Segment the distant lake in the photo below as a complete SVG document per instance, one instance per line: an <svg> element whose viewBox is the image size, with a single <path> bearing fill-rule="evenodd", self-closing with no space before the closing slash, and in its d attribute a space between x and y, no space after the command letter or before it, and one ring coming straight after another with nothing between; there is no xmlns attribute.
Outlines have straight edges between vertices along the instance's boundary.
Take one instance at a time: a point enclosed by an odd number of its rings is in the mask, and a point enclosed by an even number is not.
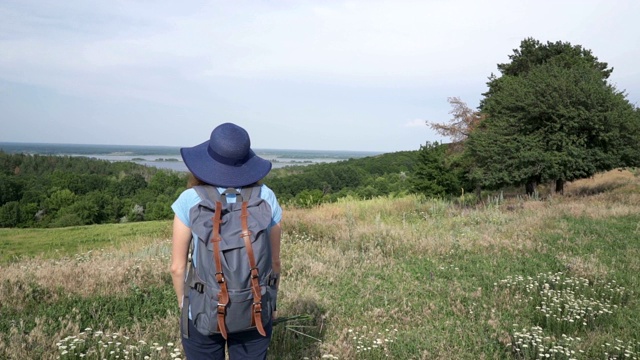
<svg viewBox="0 0 640 360"><path fill-rule="evenodd" d="M179 171L188 171L180 156L179 147L123 145L102 145L68 144L24 143L0 142L0 150L9 153L19 153L66 156L81 156L111 161L127 161L154 167ZM274 168L334 162L356 158L378 155L382 152L315 150L260 149L254 149L256 154L272 162Z"/></svg>

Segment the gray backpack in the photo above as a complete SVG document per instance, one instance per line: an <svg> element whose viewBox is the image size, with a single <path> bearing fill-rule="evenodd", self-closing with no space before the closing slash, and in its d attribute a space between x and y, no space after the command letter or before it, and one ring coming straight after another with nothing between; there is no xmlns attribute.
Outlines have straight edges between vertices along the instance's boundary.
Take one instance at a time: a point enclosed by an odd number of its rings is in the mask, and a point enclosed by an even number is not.
<svg viewBox="0 0 640 360"><path fill-rule="evenodd" d="M188 267L185 283L185 294L182 311L182 336L188 338L188 322L189 310L194 325L200 333L205 335L220 334L226 339L228 334L256 328L261 335L266 336L264 328L271 320L277 297L275 274L272 274L271 246L267 230L271 222L272 214L270 205L260 197L260 185L243 188L239 193L236 189L228 189L221 195L214 186L198 186L194 187L201 199L200 203L190 209L191 229L197 238L192 245L192 260ZM227 203L226 198L228 194L236 194L236 203Z"/></svg>

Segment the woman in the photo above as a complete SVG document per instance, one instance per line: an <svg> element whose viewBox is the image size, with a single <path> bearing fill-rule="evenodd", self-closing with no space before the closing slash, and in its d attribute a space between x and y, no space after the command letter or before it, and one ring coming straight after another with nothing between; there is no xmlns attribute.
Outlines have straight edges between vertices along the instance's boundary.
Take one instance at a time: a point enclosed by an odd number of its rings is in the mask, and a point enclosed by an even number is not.
<svg viewBox="0 0 640 360"><path fill-rule="evenodd" d="M251 149L249 134L242 128L232 123L225 123L215 128L212 132L209 140L193 147L180 149L185 164L198 184L212 185L221 194L231 189L236 189L239 193L244 187L255 186L260 196L271 208L271 221L267 231L270 246L273 278L277 288L280 269L280 247L282 211L272 190L258 182L270 172L272 164L256 155ZM265 324L261 332L255 329L241 332L225 334L216 333L211 335L202 333L196 329L193 319L194 315L191 307L183 309L189 318L183 317L183 347L188 360L209 359L225 360L225 346L228 350L230 359L265 359L271 336L272 322ZM185 279L188 270L188 259L190 243L197 241L197 237L193 231L190 210L203 200L194 188L190 187L181 194L172 206L175 215L173 225L171 272L178 303L181 309L186 298ZM226 195L227 202L235 203L235 195Z"/></svg>

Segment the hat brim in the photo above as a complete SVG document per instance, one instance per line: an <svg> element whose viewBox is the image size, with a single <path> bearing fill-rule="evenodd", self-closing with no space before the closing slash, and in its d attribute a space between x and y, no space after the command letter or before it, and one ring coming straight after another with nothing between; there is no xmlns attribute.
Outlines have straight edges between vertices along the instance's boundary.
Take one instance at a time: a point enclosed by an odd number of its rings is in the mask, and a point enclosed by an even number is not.
<svg viewBox="0 0 640 360"><path fill-rule="evenodd" d="M215 160L209 155L208 150L209 140L193 147L183 148L180 149L183 160L190 172L197 178L209 184L222 187L241 187L253 184L265 177L270 171L272 167L271 162L260 157L250 150L250 157L242 164L237 166L224 164Z"/></svg>

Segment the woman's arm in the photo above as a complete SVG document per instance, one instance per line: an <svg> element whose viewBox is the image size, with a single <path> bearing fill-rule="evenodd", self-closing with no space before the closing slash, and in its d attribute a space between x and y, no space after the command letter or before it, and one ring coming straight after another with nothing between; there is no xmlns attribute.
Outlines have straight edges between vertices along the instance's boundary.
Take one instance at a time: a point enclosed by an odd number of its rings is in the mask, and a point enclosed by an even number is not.
<svg viewBox="0 0 640 360"><path fill-rule="evenodd" d="M192 236L190 228L185 225L176 215L173 222L172 252L170 272L171 271L173 285L177 298L179 306L182 307L182 302L183 300L185 275L188 257L189 246Z"/></svg>

